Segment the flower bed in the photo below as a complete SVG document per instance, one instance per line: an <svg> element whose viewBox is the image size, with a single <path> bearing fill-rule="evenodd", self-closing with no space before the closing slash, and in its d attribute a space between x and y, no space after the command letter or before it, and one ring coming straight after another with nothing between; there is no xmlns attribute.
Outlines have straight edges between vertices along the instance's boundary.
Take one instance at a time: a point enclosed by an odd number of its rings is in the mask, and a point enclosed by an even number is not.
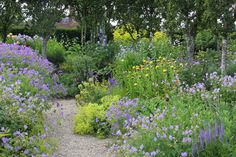
<svg viewBox="0 0 236 157"><path fill-rule="evenodd" d="M46 156L49 154L50 146L45 132L49 129L44 125L43 112L50 108L52 97L65 92L63 86L58 82L56 74L53 74L53 65L47 60L39 56L30 48L13 44L0 44L0 130L0 156Z"/></svg>

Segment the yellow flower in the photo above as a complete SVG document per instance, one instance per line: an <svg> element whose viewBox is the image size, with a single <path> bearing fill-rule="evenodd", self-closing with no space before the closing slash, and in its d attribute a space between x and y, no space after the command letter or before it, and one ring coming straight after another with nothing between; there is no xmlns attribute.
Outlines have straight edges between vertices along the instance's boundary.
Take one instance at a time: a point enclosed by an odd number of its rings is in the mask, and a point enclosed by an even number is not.
<svg viewBox="0 0 236 157"><path fill-rule="evenodd" d="M147 62L144 58L143 62L146 63Z"/></svg>
<svg viewBox="0 0 236 157"><path fill-rule="evenodd" d="M144 75L147 77L150 75L148 74Z"/></svg>
<svg viewBox="0 0 236 157"><path fill-rule="evenodd" d="M134 86L137 86L139 84L135 83L134 82Z"/></svg>
<svg viewBox="0 0 236 157"><path fill-rule="evenodd" d="M173 65L169 67L173 69L175 67Z"/></svg>
<svg viewBox="0 0 236 157"><path fill-rule="evenodd" d="M154 68L158 69L160 67L158 65Z"/></svg>
<svg viewBox="0 0 236 157"><path fill-rule="evenodd" d="M146 70L149 70L149 68L146 68Z"/></svg>
<svg viewBox="0 0 236 157"><path fill-rule="evenodd" d="M163 69L163 73L166 73L168 71L165 69Z"/></svg>
<svg viewBox="0 0 236 157"><path fill-rule="evenodd" d="M149 64L153 64L153 61L150 61Z"/></svg>
<svg viewBox="0 0 236 157"><path fill-rule="evenodd" d="M17 36L16 35L12 35L12 39L16 39Z"/></svg>

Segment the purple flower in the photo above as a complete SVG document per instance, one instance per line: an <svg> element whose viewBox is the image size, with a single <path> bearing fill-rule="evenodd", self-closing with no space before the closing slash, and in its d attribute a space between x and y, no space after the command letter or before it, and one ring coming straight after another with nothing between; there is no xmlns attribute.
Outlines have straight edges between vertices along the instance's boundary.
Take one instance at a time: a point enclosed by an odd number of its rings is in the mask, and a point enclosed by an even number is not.
<svg viewBox="0 0 236 157"><path fill-rule="evenodd" d="M2 142L5 144L9 142L10 140L10 138L4 137L2 137Z"/></svg>
<svg viewBox="0 0 236 157"><path fill-rule="evenodd" d="M25 149L23 153L27 155L28 153L29 155L29 150L27 148L26 151Z"/></svg>
<svg viewBox="0 0 236 157"><path fill-rule="evenodd" d="M138 151L136 147L131 147L130 152L130 153L134 153Z"/></svg>
<svg viewBox="0 0 236 157"><path fill-rule="evenodd" d="M188 137L184 137L182 141L184 143L189 143L193 140L192 139Z"/></svg>
<svg viewBox="0 0 236 157"><path fill-rule="evenodd" d="M12 134L16 136L21 136L21 132L19 131L17 131Z"/></svg>
<svg viewBox="0 0 236 157"><path fill-rule="evenodd" d="M188 153L186 152L181 152L181 157L187 157Z"/></svg>

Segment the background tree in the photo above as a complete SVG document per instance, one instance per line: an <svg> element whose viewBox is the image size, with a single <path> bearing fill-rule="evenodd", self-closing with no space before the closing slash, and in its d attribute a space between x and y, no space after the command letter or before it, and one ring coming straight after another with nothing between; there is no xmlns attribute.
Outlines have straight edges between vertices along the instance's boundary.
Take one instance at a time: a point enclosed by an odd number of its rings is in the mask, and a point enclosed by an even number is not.
<svg viewBox="0 0 236 157"><path fill-rule="evenodd" d="M13 24L17 24L21 19L22 21L22 6L20 2L16 0L1 0L0 3L0 25L2 36L3 43L4 42L6 42L8 32L13 25Z"/></svg>
<svg viewBox="0 0 236 157"><path fill-rule="evenodd" d="M221 74L224 75L226 67L226 63L227 47L229 33L234 32L236 29L235 30L236 14L236 4L235 0L229 0L225 1L221 0L205 0L205 5L206 9L204 15L205 24L214 32L214 34L218 36L218 38L222 38L222 44L221 63Z"/></svg>
<svg viewBox="0 0 236 157"><path fill-rule="evenodd" d="M123 26L128 33L129 33L133 40L137 40L142 37L145 36L149 36L150 33L154 34L153 33L160 30L160 25L162 17L161 12L162 14L161 5L159 5L159 1L151 0L144 1L140 0L133 0L129 1L121 0L116 0L113 2L114 14L114 19L118 21L118 26ZM134 37L131 35L135 32L137 32L138 37ZM148 31L145 33L143 33L143 29L144 30Z"/></svg>
<svg viewBox="0 0 236 157"><path fill-rule="evenodd" d="M64 1L56 0L46 0L48 1L42 0L38 0L36 1L29 1L27 2L28 8L28 14L31 18L30 22L33 30L34 29L43 39L42 54L44 56L46 56L47 47L47 43L52 33L55 32L56 27L55 26L56 22L59 22L64 16L65 11L66 7L65 3L62 2Z"/></svg>
<svg viewBox="0 0 236 157"><path fill-rule="evenodd" d="M72 0L71 6L72 4L76 10L76 17L80 24L81 34L81 44L84 44L87 39L88 37L89 38L91 42L96 42L99 36L99 34L103 34L99 37L101 38L106 38L107 27L110 31L110 27L111 13L112 15L111 9L111 5L112 1L108 0L100 0L102 1L90 0L85 1L83 0Z"/></svg>
<svg viewBox="0 0 236 157"><path fill-rule="evenodd" d="M186 37L187 50L190 63L193 61L194 52L195 50L194 43L195 39L198 29L202 22L202 18L204 11L204 0L170 0L166 2L166 23L166 29L170 32L172 31L170 30L180 29Z"/></svg>

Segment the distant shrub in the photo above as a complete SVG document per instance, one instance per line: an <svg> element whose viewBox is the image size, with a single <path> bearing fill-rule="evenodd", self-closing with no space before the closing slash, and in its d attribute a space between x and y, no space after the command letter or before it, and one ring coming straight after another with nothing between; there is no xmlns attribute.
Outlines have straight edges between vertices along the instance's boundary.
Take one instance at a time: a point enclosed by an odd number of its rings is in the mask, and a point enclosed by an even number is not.
<svg viewBox="0 0 236 157"><path fill-rule="evenodd" d="M49 61L50 61L56 65L58 65L64 62L65 58L65 50L63 46L54 39L53 40L49 40L47 46L47 50L46 54Z"/></svg>

